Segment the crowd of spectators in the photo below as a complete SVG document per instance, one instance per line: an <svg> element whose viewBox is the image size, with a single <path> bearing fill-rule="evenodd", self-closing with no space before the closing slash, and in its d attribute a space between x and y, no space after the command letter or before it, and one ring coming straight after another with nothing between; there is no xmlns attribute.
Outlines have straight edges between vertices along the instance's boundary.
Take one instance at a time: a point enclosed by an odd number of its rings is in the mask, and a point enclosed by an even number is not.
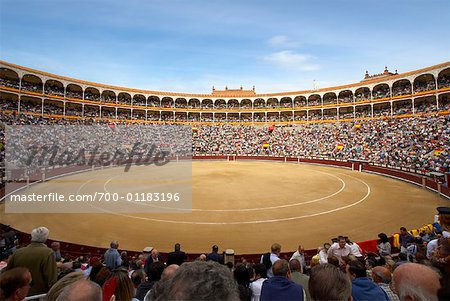
<svg viewBox="0 0 450 301"><path fill-rule="evenodd" d="M140 255L128 256L126 251L119 251L119 241L112 241L108 250L101 256L61 254L58 241L46 246L49 230L44 227L37 227L31 233L31 241L29 245L18 248L19 243L13 230L9 228L0 230L0 247L7 245L15 247L8 254L2 253L0 269L0 300L22 300L27 296L45 295L45 300L111 300L115 295L115 300L139 301L148 300L339 300L424 300L436 301L449 299L450 253L450 232L437 227L415 236L401 228L400 240L401 246L400 253L394 254L386 235L380 232L377 253L365 252L347 237L339 236L325 243L312 258L307 260L302 245L293 253L281 253L281 245L274 242L269 252L262 255L259 260L247 261L243 256L239 260L220 253L217 245L213 245L211 253L198 256L193 262L188 260L179 243L175 244L174 250L163 257L155 247L145 247ZM428 253L426 244L436 242L436 247ZM419 240L426 248L418 247Z"/></svg>

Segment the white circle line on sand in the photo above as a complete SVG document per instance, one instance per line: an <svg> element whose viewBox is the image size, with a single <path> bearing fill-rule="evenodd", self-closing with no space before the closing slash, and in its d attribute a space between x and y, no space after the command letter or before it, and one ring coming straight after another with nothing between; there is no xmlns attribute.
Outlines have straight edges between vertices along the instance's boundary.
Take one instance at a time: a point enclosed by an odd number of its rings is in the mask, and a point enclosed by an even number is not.
<svg viewBox="0 0 450 301"><path fill-rule="evenodd" d="M191 208L193 209L185 208L171 208L167 207L148 204L145 204L141 202L135 202L134 204L142 206L146 206L150 207L163 209L171 211L201 212L240 212L259 211L286 208L305 205L321 201L332 197L342 192L346 187L345 182L339 177L332 174L321 171L315 171L333 177L337 179L342 183L341 188L333 193L323 197L304 202L300 202L291 204L287 204L276 206L265 207L249 208L243 208L221 209L207 209ZM104 186L105 193L110 193L106 188L106 186L111 180L118 176L116 176L107 180Z"/></svg>
<svg viewBox="0 0 450 301"><path fill-rule="evenodd" d="M371 192L370 186L364 181L352 176L346 175L358 181L366 186L367 192L365 196L359 200L351 204L333 209L312 214L300 216L290 217L277 219L263 220L250 221L238 222L198 222L180 221L157 219L149 218L130 215L113 212L97 207L96 208L106 213L130 218L157 222L179 224L207 225L230 225L251 224L255 224L270 223L288 221L296 220L318 216L332 213L350 208L359 204L366 200L370 196Z"/></svg>

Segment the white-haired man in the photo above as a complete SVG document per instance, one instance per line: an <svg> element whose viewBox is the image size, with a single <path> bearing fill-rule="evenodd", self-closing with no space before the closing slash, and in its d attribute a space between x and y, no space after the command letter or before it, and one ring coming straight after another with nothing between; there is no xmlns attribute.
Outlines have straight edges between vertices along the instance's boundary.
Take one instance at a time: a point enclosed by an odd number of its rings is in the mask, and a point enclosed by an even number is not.
<svg viewBox="0 0 450 301"><path fill-rule="evenodd" d="M49 235L49 230L44 227L39 227L32 230L31 235L31 243L26 247L18 249L11 257L5 270L8 270L17 267L27 267L32 275L33 283L29 291L28 296L47 293L51 286L55 283L57 278L56 267L56 263L52 249L48 248L45 243Z"/></svg>
<svg viewBox="0 0 450 301"><path fill-rule="evenodd" d="M393 279L395 286L395 288L401 301L409 300L412 301L438 301L437 293L440 287L439 275L436 271L429 267L421 264L411 263L405 263L396 268L393 274Z"/></svg>

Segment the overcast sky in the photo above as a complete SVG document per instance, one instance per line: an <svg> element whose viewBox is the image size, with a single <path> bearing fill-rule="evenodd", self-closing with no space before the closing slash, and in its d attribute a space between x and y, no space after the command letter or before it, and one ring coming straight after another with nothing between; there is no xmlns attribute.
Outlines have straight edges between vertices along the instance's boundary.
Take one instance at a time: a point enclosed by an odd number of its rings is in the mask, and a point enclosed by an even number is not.
<svg viewBox="0 0 450 301"><path fill-rule="evenodd" d="M367 69L371 74L383 72L384 66L401 73L444 62L450 61L450 0L380 0L374 1L352 0L309 1L297 0L288 1L242 0L107 0L0 0L0 58L9 62L61 75L108 84L153 90L200 93L210 93L213 85L218 89L243 87L250 90L254 84L258 93L312 89L315 83L319 88L360 81Z"/></svg>

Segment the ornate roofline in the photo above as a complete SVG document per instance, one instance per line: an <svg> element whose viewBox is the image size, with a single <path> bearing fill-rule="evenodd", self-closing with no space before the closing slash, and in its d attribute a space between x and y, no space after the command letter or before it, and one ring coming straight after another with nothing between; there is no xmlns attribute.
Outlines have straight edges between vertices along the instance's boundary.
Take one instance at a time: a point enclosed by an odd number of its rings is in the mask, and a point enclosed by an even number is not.
<svg viewBox="0 0 450 301"><path fill-rule="evenodd" d="M95 87L100 87L105 89L120 90L135 93L148 94L152 94L156 96L173 96L197 98L216 98L216 95L211 94L202 94L182 92L171 92L163 91L147 90L110 85L77 79L46 72L14 64L1 60L0 59L0 64L32 73L44 76L80 84ZM304 90L268 93L255 94L250 97L266 97L295 96L306 94L311 94L346 89L357 87L363 87L371 84L384 82L387 80L393 80L444 67L450 66L450 62L445 62L440 64L439 64L411 71L390 76L388 78L384 77L371 79L360 82L343 85L335 86L312 90ZM227 95L226 98L242 98L243 96L238 93L235 95Z"/></svg>

